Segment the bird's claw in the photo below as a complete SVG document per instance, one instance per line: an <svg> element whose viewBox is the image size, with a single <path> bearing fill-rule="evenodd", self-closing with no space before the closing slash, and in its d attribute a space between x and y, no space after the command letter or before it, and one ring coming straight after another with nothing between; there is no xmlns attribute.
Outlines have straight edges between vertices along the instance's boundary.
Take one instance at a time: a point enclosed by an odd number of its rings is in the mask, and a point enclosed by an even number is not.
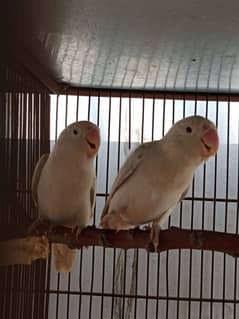
<svg viewBox="0 0 239 319"><path fill-rule="evenodd" d="M153 243L154 242L150 241L148 247L147 246L147 251L152 253L155 252L155 248Z"/></svg>
<svg viewBox="0 0 239 319"><path fill-rule="evenodd" d="M44 235L47 235L47 232L51 231L53 226L52 225L48 220L41 218L43 217L38 217L37 219L32 222L28 229L28 234L31 235L33 234L38 235L42 233L44 233ZM45 229L46 228L48 230L45 230L42 232L41 233L41 228Z"/></svg>

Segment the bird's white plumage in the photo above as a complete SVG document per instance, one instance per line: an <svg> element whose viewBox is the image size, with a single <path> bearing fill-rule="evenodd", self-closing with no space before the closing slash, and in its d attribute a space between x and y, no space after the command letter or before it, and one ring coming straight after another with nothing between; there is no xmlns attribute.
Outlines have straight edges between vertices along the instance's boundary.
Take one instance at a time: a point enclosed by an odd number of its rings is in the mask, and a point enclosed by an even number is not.
<svg viewBox="0 0 239 319"><path fill-rule="evenodd" d="M60 157L54 155L50 156L43 169L38 186L38 192L39 212L42 217L49 219L54 223L70 227L79 226L85 227L89 222L92 212L92 204L90 201L90 195L91 189L95 187L95 174L93 168L93 160L86 158L83 153L80 158L77 156L70 156L70 154L62 152Z"/></svg>
<svg viewBox="0 0 239 319"><path fill-rule="evenodd" d="M196 168L205 160L210 156L216 153L218 146L218 138L214 124L206 119L199 116L192 116L176 123L160 141L156 141L143 144L136 149L128 158L120 170L107 200L102 215L101 222L102 228L109 228L118 230L123 229L127 229L152 222L151 238L154 245L155 250L157 250L159 239L159 225L163 224L176 207L178 202L185 196L192 180ZM124 271L124 265L123 254L119 254L115 275L115 280L114 284L116 293L122 293L122 278L120 274ZM137 266L137 253L134 257L131 282L132 294L134 294L136 268ZM127 312L131 313L132 301L127 302ZM121 314L122 309L118 310Z"/></svg>
<svg viewBox="0 0 239 319"><path fill-rule="evenodd" d="M164 212L177 203L191 182L195 168L195 164L189 160L182 154L175 149L172 156L168 156L167 152L164 152L164 141L162 140L157 142L145 144L136 151L141 154L141 161L135 170L121 186L117 189L109 199L108 214L120 214L125 223L124 228L128 228L149 222L159 218ZM127 173L127 166L131 166L132 162L130 157L123 168ZM182 156L180 165L173 159L178 156ZM185 163L185 169L183 172L181 167L183 160Z"/></svg>
<svg viewBox="0 0 239 319"><path fill-rule="evenodd" d="M81 229L88 225L93 214L95 199L95 183L94 160L100 144L99 129L92 123L85 121L71 124L61 133L55 145L53 150L49 156L44 155L36 166L32 181L33 189L33 196L38 205L39 214L42 218L50 221L54 224L62 225L68 227L77 227ZM75 251L69 249L66 245L55 244L53 248L53 253L55 256L55 266L58 271L70 271L75 255Z"/></svg>
<svg viewBox="0 0 239 319"><path fill-rule="evenodd" d="M206 119L199 116L194 116L177 122L161 140L142 144L130 155L120 170L113 185L112 190L106 203L102 216L101 224L106 228L121 229L125 229L158 220L160 224L160 218L170 209L176 206L185 194L192 180L195 170L204 160L203 155L207 150L202 142L201 138L206 130L215 130L214 124ZM208 157L212 154L208 151Z"/></svg>

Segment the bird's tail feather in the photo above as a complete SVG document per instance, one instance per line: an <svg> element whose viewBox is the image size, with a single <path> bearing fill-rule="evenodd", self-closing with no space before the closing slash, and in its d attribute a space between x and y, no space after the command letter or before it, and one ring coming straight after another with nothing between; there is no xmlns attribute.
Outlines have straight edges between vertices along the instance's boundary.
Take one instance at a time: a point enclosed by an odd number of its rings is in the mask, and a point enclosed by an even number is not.
<svg viewBox="0 0 239 319"><path fill-rule="evenodd" d="M53 244L53 252L54 258L55 268L57 272L69 272L73 269L72 268L76 253L76 250L74 249L70 249L67 245L63 244Z"/></svg>
<svg viewBox="0 0 239 319"><path fill-rule="evenodd" d="M127 264L125 260L126 256L124 257L123 250L121 248L117 259L114 281L115 293L121 295L125 294L124 293L125 287L124 288L125 283ZM123 298L118 296L115 300L114 309L114 318L117 319L126 318L124 319L129 319L132 310L133 302L133 298L128 298L125 309L125 314L123 314ZM134 252L132 266L131 278L130 289L130 295L135 295L136 284L136 280L137 256L137 251L135 248Z"/></svg>

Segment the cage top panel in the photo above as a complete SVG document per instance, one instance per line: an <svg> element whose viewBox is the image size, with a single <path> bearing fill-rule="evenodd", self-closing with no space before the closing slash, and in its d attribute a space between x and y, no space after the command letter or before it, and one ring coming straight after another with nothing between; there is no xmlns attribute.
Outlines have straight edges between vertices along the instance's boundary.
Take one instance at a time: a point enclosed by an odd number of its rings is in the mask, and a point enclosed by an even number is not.
<svg viewBox="0 0 239 319"><path fill-rule="evenodd" d="M175 0L164 1L160 0L133 0L129 1L93 0L86 1L80 0L48 0L36 1L27 0L23 1L15 1L14 6L1 10L6 19L4 23L8 33L17 37L38 62L59 82L67 83L73 86L132 89L206 91L225 92L239 92L239 43L238 39L239 21L239 2L235 0L213 0L209 1Z"/></svg>

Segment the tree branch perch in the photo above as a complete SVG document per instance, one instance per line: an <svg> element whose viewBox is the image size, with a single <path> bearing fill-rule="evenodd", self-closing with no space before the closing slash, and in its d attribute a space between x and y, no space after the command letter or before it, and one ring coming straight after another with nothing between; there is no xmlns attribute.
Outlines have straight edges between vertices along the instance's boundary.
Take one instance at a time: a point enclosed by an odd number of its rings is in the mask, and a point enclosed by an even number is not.
<svg viewBox="0 0 239 319"><path fill-rule="evenodd" d="M124 230L116 232L112 230L100 229L93 226L86 227L76 238L76 234L70 229L64 227L40 224L31 235L38 236L45 235L51 243L63 243L72 248L80 248L86 246L101 246L115 248L131 249L136 248L146 249L151 252L150 230L133 229L128 231ZM160 231L159 246L159 252L175 249L196 249L223 252L231 255L235 257L239 254L239 235L228 233L197 230L189 230L172 227L168 229ZM18 228L17 236L13 234L13 233L4 239L15 239L27 236L26 227L21 231L19 227Z"/></svg>

